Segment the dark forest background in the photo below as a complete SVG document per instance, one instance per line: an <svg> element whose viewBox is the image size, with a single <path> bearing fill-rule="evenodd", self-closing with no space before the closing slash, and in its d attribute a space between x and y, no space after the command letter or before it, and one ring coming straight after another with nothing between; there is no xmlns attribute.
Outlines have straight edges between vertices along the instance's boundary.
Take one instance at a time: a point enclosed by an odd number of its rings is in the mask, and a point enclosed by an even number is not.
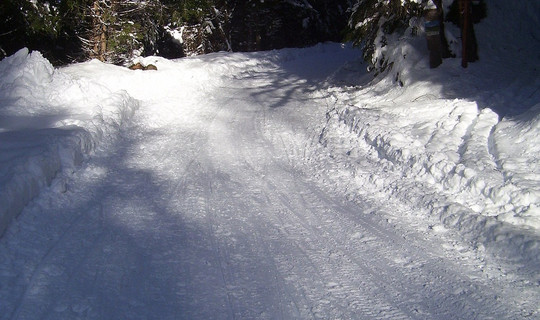
<svg viewBox="0 0 540 320"><path fill-rule="evenodd" d="M168 58L173 58L219 51L254 51L294 47L303 47L326 41L351 41L363 49L365 58L369 61L375 45L381 45L379 33L388 34L399 32L419 32L411 27L411 19L420 17L433 0L216 0L0 0L0 60L24 47L39 51L55 65L95 59L117 64L126 64L136 56L158 55Z"/></svg>

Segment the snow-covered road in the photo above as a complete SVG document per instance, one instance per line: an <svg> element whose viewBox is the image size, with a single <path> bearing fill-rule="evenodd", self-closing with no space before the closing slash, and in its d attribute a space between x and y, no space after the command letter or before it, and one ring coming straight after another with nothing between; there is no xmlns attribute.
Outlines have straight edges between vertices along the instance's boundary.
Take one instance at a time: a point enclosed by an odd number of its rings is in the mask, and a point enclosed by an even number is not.
<svg viewBox="0 0 540 320"><path fill-rule="evenodd" d="M306 154L316 152L329 98L319 87L328 74L357 53L332 44L309 51L294 50L254 54L220 54L171 62L156 58L146 58L158 66L159 72L135 72L94 62L68 67L62 71L78 79L89 78L115 90L124 89L140 103L131 125L121 130L117 139L103 145L79 171L59 177L58 187L48 188L28 206L2 239L0 266L0 319L519 319L535 313L534 293L529 285L517 286L515 279L508 280L497 270L487 270L481 258L449 233L424 232L404 222L395 224L383 211L384 204L347 200L343 193L316 173L317 168L333 171L331 161L316 168L305 164ZM314 61L326 61L325 67L313 65Z"/></svg>

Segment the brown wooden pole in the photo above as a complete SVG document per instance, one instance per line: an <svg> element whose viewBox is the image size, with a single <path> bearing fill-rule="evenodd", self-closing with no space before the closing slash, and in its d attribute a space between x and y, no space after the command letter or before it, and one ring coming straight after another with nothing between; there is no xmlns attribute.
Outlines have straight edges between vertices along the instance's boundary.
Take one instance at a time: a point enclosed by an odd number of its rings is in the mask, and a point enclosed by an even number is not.
<svg viewBox="0 0 540 320"><path fill-rule="evenodd" d="M469 34L470 22L470 0L460 0L461 7L462 21L463 21L462 26L462 65L463 69L468 67L468 53L469 55L468 49L469 45L468 44L470 40L468 38Z"/></svg>
<svg viewBox="0 0 540 320"><path fill-rule="evenodd" d="M450 51L447 39L445 34L444 15L442 0L433 0L433 2L437 8L439 12L439 20L440 32L441 50L441 54L442 58L447 58L452 57L452 53Z"/></svg>
<svg viewBox="0 0 540 320"><path fill-rule="evenodd" d="M440 15L439 11L435 9L425 11L425 27L427 43L429 54L429 62L430 68L435 68L439 66L442 62L442 55L441 51L442 47L441 43L440 26Z"/></svg>

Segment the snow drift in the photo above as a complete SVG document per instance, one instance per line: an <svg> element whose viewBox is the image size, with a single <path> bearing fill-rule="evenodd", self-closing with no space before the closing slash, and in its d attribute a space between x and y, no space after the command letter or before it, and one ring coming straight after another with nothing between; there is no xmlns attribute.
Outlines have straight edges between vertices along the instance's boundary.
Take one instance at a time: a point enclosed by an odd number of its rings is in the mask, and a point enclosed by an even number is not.
<svg viewBox="0 0 540 320"><path fill-rule="evenodd" d="M22 49L15 54L0 61L0 148L0 235L4 232L11 220L45 187L49 186L58 173L65 170L70 171L98 146L104 142L112 140L115 132L121 128L132 115L139 104L124 91L113 92L97 83L74 79L60 70L55 70L49 62L38 52L29 53L28 49ZM67 187L60 181L56 181L55 185L61 193Z"/></svg>
<svg viewBox="0 0 540 320"><path fill-rule="evenodd" d="M475 26L479 43L481 60L465 69L460 68L460 57L445 60L437 70L428 69L426 41L423 37L395 37L385 50L394 63L391 71L371 81L362 81L362 74L351 76L350 66L337 72L332 82L341 81L348 85L331 86L327 119L319 139L321 143L341 167L340 180L345 173L351 181L344 188L351 197L357 197L361 190L371 188L373 198L391 203L402 213L428 222L431 230L456 230L476 248L486 249L498 256L529 267L536 276L540 262L540 167L539 159L540 131L540 81L538 77L540 38L537 26L540 3L529 2L491 1L487 19ZM448 26L453 38L458 38L457 29ZM366 172L366 165L375 169ZM512 12L512 20L506 15Z"/></svg>

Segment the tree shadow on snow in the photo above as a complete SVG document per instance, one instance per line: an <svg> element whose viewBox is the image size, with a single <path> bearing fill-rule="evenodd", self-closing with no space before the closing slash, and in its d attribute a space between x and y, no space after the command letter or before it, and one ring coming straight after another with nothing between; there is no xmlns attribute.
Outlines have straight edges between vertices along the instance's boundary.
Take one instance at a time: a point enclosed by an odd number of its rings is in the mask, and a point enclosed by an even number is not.
<svg viewBox="0 0 540 320"><path fill-rule="evenodd" d="M322 89L330 85L343 84L343 82L338 83L337 78L332 75L343 66L351 62L357 62L360 58L361 52L344 45L336 43L326 43L307 49L286 49L255 54L270 56L266 58L272 63L273 68L264 68L260 70L254 69L241 72L234 78L240 82L247 81L245 89L250 91L250 95L263 106L268 106L272 108L279 108L292 103L297 104L310 103L313 98L313 94L317 93L317 97L323 98L328 96L328 92ZM254 88L248 85L255 83Z"/></svg>
<svg viewBox="0 0 540 320"><path fill-rule="evenodd" d="M11 268L21 264L3 288L10 297L2 309L12 318L40 318L71 319L79 317L101 319L187 319L232 318L231 296L235 295L237 304L255 294L276 295L261 300L269 302L280 297L273 291L264 292L261 288L232 288L226 280L237 276L225 274L231 261L225 261L224 245L216 232L217 225L212 224L213 209L208 203L208 167L196 161L191 161L167 174L153 169L153 163L141 167L141 162L134 162L134 151L141 149L143 141L165 139L167 133L157 130L142 137L126 137L106 150L115 150L110 155L99 152L70 178L60 177L56 180L67 180L67 193L50 188L43 192L38 199L27 207L1 240L8 250L10 259L0 263L1 268ZM251 252L256 255L242 266L254 272L266 272L262 264L267 258L261 253ZM236 235L234 241L244 245L251 242ZM252 318L257 315L244 314Z"/></svg>

